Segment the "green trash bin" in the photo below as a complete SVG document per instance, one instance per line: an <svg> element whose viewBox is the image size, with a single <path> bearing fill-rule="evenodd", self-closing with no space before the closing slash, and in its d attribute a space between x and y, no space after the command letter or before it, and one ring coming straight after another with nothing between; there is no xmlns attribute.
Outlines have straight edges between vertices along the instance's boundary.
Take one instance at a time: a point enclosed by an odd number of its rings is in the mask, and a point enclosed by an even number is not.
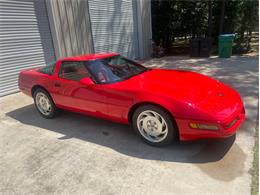
<svg viewBox="0 0 260 195"><path fill-rule="evenodd" d="M234 38L234 34L222 34L224 35L220 35L218 41L218 54L220 58L229 58L232 54L232 47Z"/></svg>

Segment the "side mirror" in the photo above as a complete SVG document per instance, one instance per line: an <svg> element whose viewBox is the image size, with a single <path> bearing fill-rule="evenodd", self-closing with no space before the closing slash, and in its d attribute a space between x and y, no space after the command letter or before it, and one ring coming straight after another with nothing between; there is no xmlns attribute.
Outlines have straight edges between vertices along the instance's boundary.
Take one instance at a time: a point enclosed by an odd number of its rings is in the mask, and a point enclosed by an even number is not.
<svg viewBox="0 0 260 195"><path fill-rule="evenodd" d="M87 86L88 86L94 85L94 83L92 79L88 77L81 79L79 82L84 85Z"/></svg>

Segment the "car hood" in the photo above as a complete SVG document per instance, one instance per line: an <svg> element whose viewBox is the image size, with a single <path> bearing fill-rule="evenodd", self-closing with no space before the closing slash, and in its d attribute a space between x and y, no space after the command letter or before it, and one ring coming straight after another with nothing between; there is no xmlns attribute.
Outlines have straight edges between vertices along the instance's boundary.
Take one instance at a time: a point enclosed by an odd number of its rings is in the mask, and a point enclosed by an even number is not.
<svg viewBox="0 0 260 195"><path fill-rule="evenodd" d="M213 114L217 119L221 120L227 116L227 113L233 113L241 106L241 102L240 95L236 91L224 84L218 81L204 75L189 71L175 70L152 69L139 75L133 77L121 83L128 88L131 86L135 90L140 90L147 93L161 95L161 97L169 97L176 101L180 101L185 104L192 108L198 109L209 114L215 113Z"/></svg>

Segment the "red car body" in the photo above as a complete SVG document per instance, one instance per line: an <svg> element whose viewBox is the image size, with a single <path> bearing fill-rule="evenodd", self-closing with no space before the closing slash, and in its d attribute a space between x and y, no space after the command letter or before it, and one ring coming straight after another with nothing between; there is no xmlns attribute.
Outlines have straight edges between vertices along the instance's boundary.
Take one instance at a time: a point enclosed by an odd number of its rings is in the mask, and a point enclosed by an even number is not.
<svg viewBox="0 0 260 195"><path fill-rule="evenodd" d="M178 126L179 136L180 140L191 140L205 138L216 138L227 137L233 135L245 118L245 110L239 94L234 90L228 86L218 81L197 73L188 71L174 70L152 69L123 81L109 84L94 84L88 86L84 84L84 79L80 82L63 79L58 77L59 72L62 61L75 61L90 60L109 57L119 54L97 54L66 58L57 61L52 75L43 74L37 71L38 69L25 70L20 73L19 80L19 87L22 92L32 97L32 92L35 87L40 86L48 91L57 107L59 108L107 119L117 122L124 123L129 123L131 115L135 108L144 104L154 104L163 108L169 112L175 120ZM190 123L214 124L218 126L218 130L197 129L191 128Z"/></svg>

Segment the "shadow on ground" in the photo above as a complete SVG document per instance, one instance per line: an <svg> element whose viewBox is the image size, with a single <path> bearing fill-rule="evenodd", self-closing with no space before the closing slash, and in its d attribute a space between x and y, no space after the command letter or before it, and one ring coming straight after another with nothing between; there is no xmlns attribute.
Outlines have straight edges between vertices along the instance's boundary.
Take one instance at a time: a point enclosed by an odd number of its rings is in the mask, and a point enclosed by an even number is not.
<svg viewBox="0 0 260 195"><path fill-rule="evenodd" d="M146 144L135 135L130 126L115 123L101 119L94 118L74 113L64 112L57 118L54 120L41 118L33 106L35 105L29 105L27 106L7 113L8 116L24 124L41 128L43 131L48 130L62 134L64 135L58 138L61 142L67 139L75 138L107 147L126 155L142 159L188 163L202 163L215 162L221 160L229 150L233 144L235 139L235 136L225 139L215 140L204 140L188 142L176 142L167 147L159 148L153 147ZM243 151L238 150L237 158L239 158L240 154ZM239 162L241 159L231 159Z"/></svg>

